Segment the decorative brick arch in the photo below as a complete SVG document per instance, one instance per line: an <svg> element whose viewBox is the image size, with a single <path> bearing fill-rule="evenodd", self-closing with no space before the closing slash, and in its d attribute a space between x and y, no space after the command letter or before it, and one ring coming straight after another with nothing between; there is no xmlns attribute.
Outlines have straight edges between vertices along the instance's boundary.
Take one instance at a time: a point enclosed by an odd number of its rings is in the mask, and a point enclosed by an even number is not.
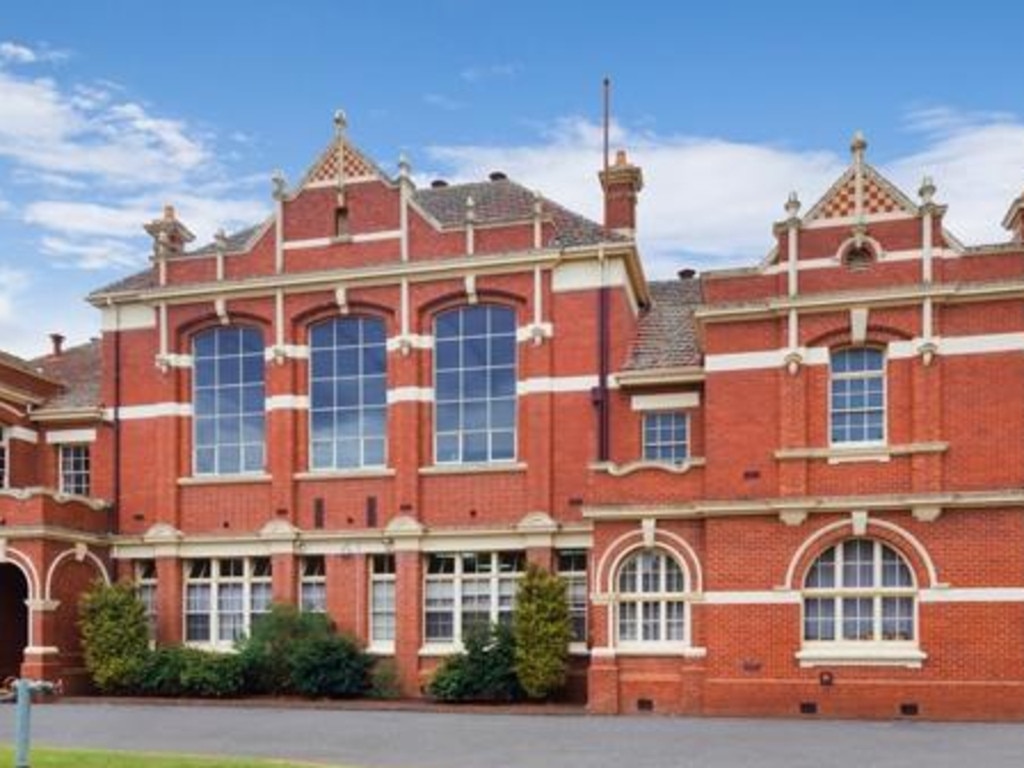
<svg viewBox="0 0 1024 768"><path fill-rule="evenodd" d="M806 538L796 550L788 566L783 584L785 589L798 591L802 589L804 576L812 564L824 551L850 538L863 538L881 541L890 546L904 558L911 570L917 588L932 588L939 584L936 570L933 561L922 543L912 534L901 527L886 520L869 518L863 534L855 533L853 520L846 519L833 522L819 529Z"/></svg>
<svg viewBox="0 0 1024 768"><path fill-rule="evenodd" d="M32 601L40 599L42 595L41 583L38 572L31 558L20 551L9 546L5 546L0 557L0 563L10 564L18 568L25 578L28 590L28 600Z"/></svg>
<svg viewBox="0 0 1024 768"><path fill-rule="evenodd" d="M54 576L59 566L69 558L74 558L78 562L89 561L96 569L106 585L110 585L111 581L106 565L97 556L82 545L78 545L63 552L54 559L47 572L45 584L45 599L52 600L52 589Z"/></svg>
<svg viewBox="0 0 1024 768"><path fill-rule="evenodd" d="M594 589L599 594L614 594L617 590L615 580L622 563L639 550L654 548L662 549L672 556L682 567L688 583L689 592L700 594L703 590L703 578L701 564L694 549L683 537L668 531L657 529L653 532L653 542L645 541L645 533L642 529L628 532L615 539L604 552L594 572Z"/></svg>

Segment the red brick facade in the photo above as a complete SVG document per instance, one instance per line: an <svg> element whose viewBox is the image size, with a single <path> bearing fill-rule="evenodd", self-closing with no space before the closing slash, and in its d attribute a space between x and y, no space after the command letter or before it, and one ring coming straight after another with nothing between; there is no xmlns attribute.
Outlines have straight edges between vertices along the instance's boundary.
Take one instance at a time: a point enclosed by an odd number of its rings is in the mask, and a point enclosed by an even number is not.
<svg viewBox="0 0 1024 768"><path fill-rule="evenodd" d="M553 568L585 553L585 635L574 646L574 689L594 712L1024 718L1024 313L1024 259L1018 198L1004 223L1015 235L1007 244L966 247L948 233L929 181L915 203L864 162L864 144L856 141L849 171L804 216L792 197L769 256L757 267L647 282L633 238L641 173L622 156L601 175L608 228L598 226L498 175L478 184L416 190L403 163L391 179L339 135L302 182L276 185L274 215L253 229L189 252L191 235L170 210L146 227L155 240L152 268L91 295L103 315L102 384L91 412L55 409L57 422L0 413L7 439L8 490L0 498L6 561L25 574L31 633L22 668L33 674L74 673L76 641L62 617L94 572L133 578L147 561L155 563L154 622L157 642L225 646L266 600L315 602L375 652L394 657L405 691L413 696L471 621L506 616L517 570L528 560ZM488 357L486 457L470 457L472 349L460 347L459 462L442 453L442 318L451 309L497 307L514 319L513 449L500 453L494 361ZM364 398L358 437L345 444L342 421L319 421L313 329L325 322L358 317L381 323L386 460L369 462ZM258 333L263 406L239 427L219 411L212 438L203 431L201 340L243 327ZM88 439L93 461L91 498L69 498L53 490L56 467L49 429ZM356 445L362 460L325 467L313 454L325 423L335 447ZM218 351L214 400L236 384ZM209 446L230 471L209 470L200 454ZM244 443L263 450L255 464L244 466ZM19 383L24 390L59 386L44 378Z"/></svg>

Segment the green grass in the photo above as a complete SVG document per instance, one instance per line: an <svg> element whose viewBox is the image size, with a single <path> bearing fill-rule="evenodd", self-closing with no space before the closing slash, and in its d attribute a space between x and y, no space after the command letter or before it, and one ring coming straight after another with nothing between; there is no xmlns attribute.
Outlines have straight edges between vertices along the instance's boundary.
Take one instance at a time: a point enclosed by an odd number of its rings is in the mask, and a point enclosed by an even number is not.
<svg viewBox="0 0 1024 768"><path fill-rule="evenodd" d="M107 751L51 749L47 748L32 748L30 756L31 768L292 768L307 767L314 764L288 761L223 758ZM9 766L14 764L14 751L10 746L0 746L0 765Z"/></svg>

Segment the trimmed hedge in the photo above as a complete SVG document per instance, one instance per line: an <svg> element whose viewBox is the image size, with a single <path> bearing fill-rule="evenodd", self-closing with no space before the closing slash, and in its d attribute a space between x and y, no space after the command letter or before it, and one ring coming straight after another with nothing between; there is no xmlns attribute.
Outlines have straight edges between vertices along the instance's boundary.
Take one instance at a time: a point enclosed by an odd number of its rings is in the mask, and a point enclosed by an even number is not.
<svg viewBox="0 0 1024 768"><path fill-rule="evenodd" d="M503 625L492 625L487 628L470 632L465 641L465 651L448 657L442 663L428 685L428 693L435 698L444 701L514 701L523 697L523 691L515 673L515 638L511 629Z"/></svg>

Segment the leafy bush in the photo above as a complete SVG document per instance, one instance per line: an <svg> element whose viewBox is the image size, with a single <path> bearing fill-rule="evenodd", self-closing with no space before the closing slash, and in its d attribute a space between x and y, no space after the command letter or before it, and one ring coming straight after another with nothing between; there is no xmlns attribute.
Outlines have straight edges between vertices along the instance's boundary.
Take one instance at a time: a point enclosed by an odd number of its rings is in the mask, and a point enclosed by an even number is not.
<svg viewBox="0 0 1024 768"><path fill-rule="evenodd" d="M193 650L178 646L157 648L148 655L143 665L138 686L135 693L144 696L177 697L185 695L182 680L184 670L187 663L187 656Z"/></svg>
<svg viewBox="0 0 1024 768"><path fill-rule="evenodd" d="M370 688L367 695L379 699L390 699L399 698L402 693L398 671L394 660L390 658L377 658L374 662L370 675L371 679Z"/></svg>
<svg viewBox="0 0 1024 768"><path fill-rule="evenodd" d="M239 650L245 671L246 689L251 693L286 694L298 692L293 683L292 658L300 652L302 644L325 640L336 636L331 622L324 614L303 612L291 605L273 605L270 612L261 617L254 624L251 636L240 643Z"/></svg>
<svg viewBox="0 0 1024 768"><path fill-rule="evenodd" d="M531 564L519 584L514 615L515 653L515 669L519 682L530 698L545 698L563 686L566 680L569 660L568 651L572 630L565 583L561 578Z"/></svg>
<svg viewBox="0 0 1024 768"><path fill-rule="evenodd" d="M147 621L144 607L131 585L123 583L110 585L98 581L81 598L79 608L79 621L86 666L97 688L104 693L118 694L131 693L138 686L142 669L150 652Z"/></svg>
<svg viewBox="0 0 1024 768"><path fill-rule="evenodd" d="M183 695L204 698L226 698L240 696L245 689L244 661L237 654L208 652L194 649L183 649L184 664L180 674L180 679Z"/></svg>
<svg viewBox="0 0 1024 768"><path fill-rule="evenodd" d="M336 698L362 695L370 688L370 671L373 660L360 649L355 641L345 636L333 635L305 638L293 647L289 660L291 688L303 696Z"/></svg>
<svg viewBox="0 0 1024 768"><path fill-rule="evenodd" d="M428 693L438 699L445 701L511 701L522 697L522 690L517 679L515 669L515 639L511 629L503 625L493 625L486 629L471 632L465 639L465 652L448 657L440 666L428 686Z"/></svg>

